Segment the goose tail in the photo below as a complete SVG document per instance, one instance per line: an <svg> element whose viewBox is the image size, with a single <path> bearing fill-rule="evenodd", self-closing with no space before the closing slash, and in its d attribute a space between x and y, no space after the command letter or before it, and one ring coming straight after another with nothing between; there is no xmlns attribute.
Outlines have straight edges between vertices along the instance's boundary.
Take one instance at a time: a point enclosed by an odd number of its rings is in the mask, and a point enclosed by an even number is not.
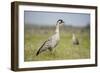
<svg viewBox="0 0 100 73"><path fill-rule="evenodd" d="M36 56L38 56L40 52L40 50L38 50L36 54Z"/></svg>

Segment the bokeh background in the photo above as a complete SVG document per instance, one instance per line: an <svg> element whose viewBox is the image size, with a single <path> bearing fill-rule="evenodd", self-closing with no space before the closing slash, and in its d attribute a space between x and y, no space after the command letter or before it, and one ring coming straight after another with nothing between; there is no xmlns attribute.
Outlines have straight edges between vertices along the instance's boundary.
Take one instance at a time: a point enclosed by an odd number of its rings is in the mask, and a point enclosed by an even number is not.
<svg viewBox="0 0 100 73"><path fill-rule="evenodd" d="M59 12L47 12L29 11L25 11L24 14L24 44L24 61L37 61L52 60L56 60L79 59L85 59L90 58L90 14L80 13L75 13ZM44 42L46 40L51 36L54 34L55 30L56 23L58 19L62 19L64 21L64 25L60 27L60 40L59 44L55 48L55 50L53 54L50 53L50 51L46 51L42 53L38 56L36 56L36 53L37 51L41 46ZM76 36L79 40L80 45L73 45L72 42L72 35L74 32Z"/></svg>

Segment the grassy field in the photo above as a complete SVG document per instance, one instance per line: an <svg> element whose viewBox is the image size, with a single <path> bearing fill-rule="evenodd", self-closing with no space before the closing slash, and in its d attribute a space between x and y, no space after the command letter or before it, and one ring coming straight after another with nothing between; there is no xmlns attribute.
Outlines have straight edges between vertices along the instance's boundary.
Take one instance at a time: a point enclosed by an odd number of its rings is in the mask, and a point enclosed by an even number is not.
<svg viewBox="0 0 100 73"><path fill-rule="evenodd" d="M24 42L25 40L24 45L25 43L24 50L24 61L36 61L51 60L62 60L67 59L65 60L70 59L83 59L90 58L90 43L89 38L90 40L89 35L89 27L88 29L86 28L80 28L68 27L64 27L60 29L60 41L56 48L55 49L54 53L52 53L49 51L48 50L42 53L37 56L36 57L36 53L39 48L48 37L50 37L54 32L54 27L28 27L30 28L25 28L24 35L25 33ZM75 32L79 40L80 44L78 45L73 45L72 42L72 33Z"/></svg>

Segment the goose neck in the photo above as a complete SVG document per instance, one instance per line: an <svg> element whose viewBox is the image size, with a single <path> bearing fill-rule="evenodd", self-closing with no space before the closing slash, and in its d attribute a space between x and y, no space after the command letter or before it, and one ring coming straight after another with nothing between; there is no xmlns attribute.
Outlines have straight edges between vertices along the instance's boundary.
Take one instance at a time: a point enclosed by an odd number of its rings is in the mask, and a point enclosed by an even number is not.
<svg viewBox="0 0 100 73"><path fill-rule="evenodd" d="M59 33L59 24L57 24L56 27L56 33Z"/></svg>

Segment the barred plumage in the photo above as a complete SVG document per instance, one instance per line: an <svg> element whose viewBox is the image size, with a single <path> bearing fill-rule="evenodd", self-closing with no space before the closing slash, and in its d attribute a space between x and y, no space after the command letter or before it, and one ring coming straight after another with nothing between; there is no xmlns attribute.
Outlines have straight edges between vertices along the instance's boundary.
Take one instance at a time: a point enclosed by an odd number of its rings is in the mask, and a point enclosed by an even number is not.
<svg viewBox="0 0 100 73"><path fill-rule="evenodd" d="M39 49L36 54L36 56L40 54L42 52L47 50L52 51L54 47L56 47L60 39L59 32L59 25L64 23L64 21L60 19L57 21L56 27L55 34L49 38L47 38L49 39L45 41Z"/></svg>

